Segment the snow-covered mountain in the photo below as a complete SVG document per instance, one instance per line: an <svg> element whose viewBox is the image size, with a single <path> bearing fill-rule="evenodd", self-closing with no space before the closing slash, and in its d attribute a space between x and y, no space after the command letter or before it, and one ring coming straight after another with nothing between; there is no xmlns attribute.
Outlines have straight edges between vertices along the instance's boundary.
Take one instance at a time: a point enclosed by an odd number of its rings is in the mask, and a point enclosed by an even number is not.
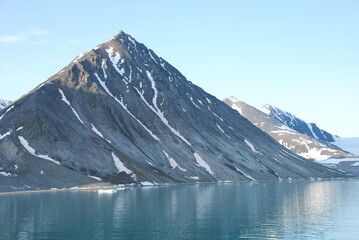
<svg viewBox="0 0 359 240"><path fill-rule="evenodd" d="M271 136L277 141L288 149L305 158L316 160L324 160L332 158L350 158L357 157L356 155L349 153L331 144L319 140L315 138L297 131L287 126L288 124L292 127L304 125L303 121L291 114L280 110L276 108L267 106L266 108L261 111L233 97L225 98L224 102L237 111L244 117ZM272 109L269 111L265 111L265 109Z"/></svg>
<svg viewBox="0 0 359 240"><path fill-rule="evenodd" d="M3 109L4 108L11 103L11 101L0 99L0 109Z"/></svg>
<svg viewBox="0 0 359 240"><path fill-rule="evenodd" d="M139 184L232 181L245 181L342 176L339 172L322 166L292 153L225 104L189 81L176 69L145 46L124 32L120 32L110 40L77 57L66 67L22 98L0 112L0 189L8 191L24 188L70 187L102 181L114 183L134 183Z"/></svg>
<svg viewBox="0 0 359 240"><path fill-rule="evenodd" d="M315 123L307 123L301 119L288 112L282 110L276 107L272 106L268 104L265 104L260 110L290 128L296 131L304 134L321 141L328 142L334 142L336 137L336 136L325 131L317 127Z"/></svg>

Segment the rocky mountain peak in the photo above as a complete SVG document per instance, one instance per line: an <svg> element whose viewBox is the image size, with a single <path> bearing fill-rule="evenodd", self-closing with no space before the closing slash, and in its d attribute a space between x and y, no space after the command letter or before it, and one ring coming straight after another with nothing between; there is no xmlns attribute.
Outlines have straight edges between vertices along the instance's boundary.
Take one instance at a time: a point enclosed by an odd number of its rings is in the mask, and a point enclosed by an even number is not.
<svg viewBox="0 0 359 240"><path fill-rule="evenodd" d="M225 181L303 178L332 176L340 174L308 161L290 152L221 101L190 82L176 69L145 46L123 32L119 32L114 38L75 58L69 65L21 99L14 103L10 109L0 111L0 151L1 167L6 174L15 178L0 177L0 184L2 180L14 185L25 184L38 187L54 187L98 181L117 183L153 184L159 183Z"/></svg>
<svg viewBox="0 0 359 240"><path fill-rule="evenodd" d="M260 108L261 111L280 122L286 126L296 131L314 138L321 141L329 143L335 141L336 136L321 129L317 127L318 126L314 123L308 123L292 114L288 112L268 104L266 104Z"/></svg>
<svg viewBox="0 0 359 240"><path fill-rule="evenodd" d="M319 134L315 134L316 137L304 134L291 128L284 123L292 121L292 124L299 123L299 120L293 115L272 106L268 104L264 105L261 111L241 101L232 97L230 98L224 99L224 102L236 110L255 125L267 133L288 149L308 159L321 160L326 160L332 158L354 158L358 156L347 152L337 147L318 139ZM310 126L314 134L317 128L316 124L305 124L305 127Z"/></svg>

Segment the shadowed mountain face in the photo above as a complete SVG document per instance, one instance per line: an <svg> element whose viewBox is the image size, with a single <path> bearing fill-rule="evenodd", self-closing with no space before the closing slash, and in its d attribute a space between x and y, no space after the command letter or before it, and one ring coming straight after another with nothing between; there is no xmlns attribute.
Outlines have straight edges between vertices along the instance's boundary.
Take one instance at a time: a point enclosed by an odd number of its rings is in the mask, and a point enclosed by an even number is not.
<svg viewBox="0 0 359 240"><path fill-rule="evenodd" d="M323 142L334 142L336 136L329 133L323 130L318 128L315 123L307 123L288 112L284 111L280 109L267 104L265 104L260 110L273 118L277 120L286 126L298 132Z"/></svg>
<svg viewBox="0 0 359 240"><path fill-rule="evenodd" d="M324 160L332 158L353 158L358 156L347 152L334 145L328 143L294 130L277 119L280 118L271 112L261 111L233 97L225 98L224 102L237 111L255 125L264 131L285 147L299 155L308 159L319 160ZM292 122L288 121L286 124L293 123L293 125L299 121L291 114L287 113L286 116L292 116ZM283 113L281 117L284 122ZM277 110L278 113L281 110Z"/></svg>
<svg viewBox="0 0 359 240"><path fill-rule="evenodd" d="M302 158L289 151L222 102L187 80L179 71L142 44L134 40L130 35L121 32L109 41L79 56L66 67L27 95L10 106L0 111L0 185L16 188L28 188L69 187L102 181L114 183L140 183L144 184L194 182L261 180L339 176L338 173Z"/></svg>

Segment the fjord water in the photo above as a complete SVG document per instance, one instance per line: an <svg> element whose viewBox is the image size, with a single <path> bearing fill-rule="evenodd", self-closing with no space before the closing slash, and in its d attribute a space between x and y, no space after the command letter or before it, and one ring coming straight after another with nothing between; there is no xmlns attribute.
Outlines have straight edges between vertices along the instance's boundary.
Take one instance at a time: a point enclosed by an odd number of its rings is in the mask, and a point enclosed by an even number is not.
<svg viewBox="0 0 359 240"><path fill-rule="evenodd" d="M0 196L0 229L1 239L191 239L352 239L356 239L359 234L359 179L343 180L242 183L214 184L179 185L175 186L134 188L111 194L101 194L92 191L82 192L58 192L35 194Z"/></svg>

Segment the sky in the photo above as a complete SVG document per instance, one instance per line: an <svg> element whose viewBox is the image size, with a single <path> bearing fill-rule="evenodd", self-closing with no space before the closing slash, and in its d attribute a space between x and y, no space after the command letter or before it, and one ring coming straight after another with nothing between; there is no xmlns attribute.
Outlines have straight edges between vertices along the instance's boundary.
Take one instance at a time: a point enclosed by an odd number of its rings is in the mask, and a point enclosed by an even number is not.
<svg viewBox="0 0 359 240"><path fill-rule="evenodd" d="M233 96L258 108L267 103L288 111L308 122L315 122L320 128L343 137L359 137L359 1L355 0L216 0L78 0L45 1L39 0L0 0L0 98L14 100L31 90L67 65L78 55L109 39L120 30L132 35L136 40L143 43L182 72L186 78L221 100L226 97Z"/></svg>

